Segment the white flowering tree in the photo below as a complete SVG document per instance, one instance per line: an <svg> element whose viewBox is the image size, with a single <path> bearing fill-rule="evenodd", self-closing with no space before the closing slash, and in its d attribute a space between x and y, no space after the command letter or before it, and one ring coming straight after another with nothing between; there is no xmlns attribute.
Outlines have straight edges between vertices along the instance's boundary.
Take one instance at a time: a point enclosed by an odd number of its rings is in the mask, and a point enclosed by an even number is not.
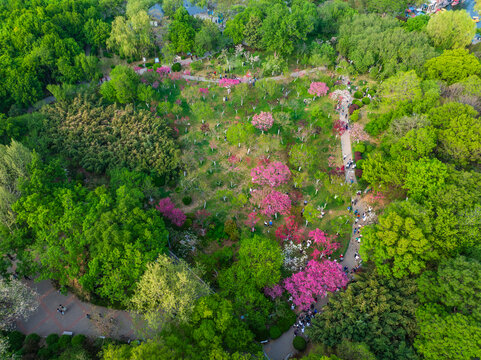
<svg viewBox="0 0 481 360"><path fill-rule="evenodd" d="M6 330L11 328L15 320L20 319L26 319L37 309L39 304L38 301L37 293L30 288L28 286L17 280L6 281L6 280L0 277L0 330Z"/></svg>

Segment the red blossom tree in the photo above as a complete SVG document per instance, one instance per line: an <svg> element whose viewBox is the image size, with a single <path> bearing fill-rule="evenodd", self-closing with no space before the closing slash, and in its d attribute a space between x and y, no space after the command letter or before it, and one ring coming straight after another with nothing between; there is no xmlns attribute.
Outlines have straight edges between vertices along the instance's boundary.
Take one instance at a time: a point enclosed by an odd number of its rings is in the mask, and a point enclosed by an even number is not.
<svg viewBox="0 0 481 360"><path fill-rule="evenodd" d="M271 112L262 112L259 114L254 115L252 121L252 125L261 130L262 131L267 131L272 127L274 120Z"/></svg>
<svg viewBox="0 0 481 360"><path fill-rule="evenodd" d="M254 232L256 223L260 220L259 219L256 212L252 212L248 214L247 219L245 222L245 225L251 228L251 231Z"/></svg>
<svg viewBox="0 0 481 360"><path fill-rule="evenodd" d="M300 228L296 221L294 216L290 216L285 219L285 224L278 227L275 234L278 239L283 241L287 241L291 240L296 243L300 243L304 235L304 228Z"/></svg>
<svg viewBox="0 0 481 360"><path fill-rule="evenodd" d="M325 83L321 82L312 82L308 91L309 94L314 95L319 97L322 96L326 95L329 89Z"/></svg>
<svg viewBox="0 0 481 360"><path fill-rule="evenodd" d="M321 247L321 250L318 255L320 259L331 254L340 247L340 244L336 242L332 242L333 238L329 236L320 229L317 229L308 233L309 239L312 239L315 244ZM315 259L317 256L312 255Z"/></svg>
<svg viewBox="0 0 481 360"><path fill-rule="evenodd" d="M170 198L165 198L160 200L156 208L163 216L171 221L175 225L179 227L183 225L186 219L186 215L179 209L175 208L175 207Z"/></svg>
<svg viewBox="0 0 481 360"><path fill-rule="evenodd" d="M272 187L276 187L282 184L287 183L290 178L291 174L290 170L286 165L281 162L273 162L264 167L262 165L252 169L251 172L252 182L257 184L264 185L268 185Z"/></svg>
<svg viewBox="0 0 481 360"><path fill-rule="evenodd" d="M288 195L277 191L272 191L263 199L262 204L262 209L263 207L262 213L267 216L275 215L277 217L278 213L282 215L288 215L290 211L291 207L291 201Z"/></svg>
<svg viewBox="0 0 481 360"><path fill-rule="evenodd" d="M321 298L325 297L328 291L333 293L337 289L346 286L348 282L346 274L342 271L342 267L336 262L326 260L321 262L310 260L307 265L305 270L294 274L291 277L284 280L284 287L293 298L293 303L303 310L307 310L311 304L315 302L314 296Z"/></svg>

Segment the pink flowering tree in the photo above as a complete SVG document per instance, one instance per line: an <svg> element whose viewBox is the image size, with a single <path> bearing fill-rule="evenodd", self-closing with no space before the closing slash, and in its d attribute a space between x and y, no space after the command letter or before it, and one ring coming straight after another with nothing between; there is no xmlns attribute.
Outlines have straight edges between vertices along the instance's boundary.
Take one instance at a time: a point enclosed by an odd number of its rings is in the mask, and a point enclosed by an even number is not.
<svg viewBox="0 0 481 360"><path fill-rule="evenodd" d="M321 82L312 82L308 91L309 94L313 95L318 97L326 95L329 89L329 88L325 83Z"/></svg>
<svg viewBox="0 0 481 360"><path fill-rule="evenodd" d="M264 294L267 296L271 297L273 300L281 296L284 291L283 287L281 285L277 284L272 287L265 287L264 290Z"/></svg>
<svg viewBox="0 0 481 360"><path fill-rule="evenodd" d="M313 258L317 258L321 259L325 256L329 256L336 250L340 247L340 244L336 242L332 242L333 238L329 236L320 229L316 229L316 230L309 232L309 237L312 241L322 249L315 254L317 255L312 254Z"/></svg>
<svg viewBox="0 0 481 360"><path fill-rule="evenodd" d="M252 182L257 184L264 185L268 185L272 187L276 187L282 184L287 183L290 178L291 174L290 170L286 165L279 161L270 163L265 166L261 165L251 170Z"/></svg>
<svg viewBox="0 0 481 360"><path fill-rule="evenodd" d="M231 87L236 85L240 83L240 80L236 79L230 79L224 78L219 80L219 86L222 87Z"/></svg>
<svg viewBox="0 0 481 360"><path fill-rule="evenodd" d="M170 198L165 198L160 200L156 208L163 216L171 221L175 225L179 227L183 225L186 219L186 215L179 209L176 208Z"/></svg>
<svg viewBox="0 0 481 360"><path fill-rule="evenodd" d="M299 244L301 242L304 235L304 228L300 228L298 223L296 221L294 216L290 216L285 219L285 224L278 227L275 234L277 239L283 241L292 241Z"/></svg>
<svg viewBox="0 0 481 360"><path fill-rule="evenodd" d="M291 205L291 201L288 195L277 191L272 191L263 199L262 204L262 213L267 216L271 216L274 215L277 219L277 214L286 215L290 214Z"/></svg>
<svg viewBox="0 0 481 360"><path fill-rule="evenodd" d="M210 94L209 93L209 89L207 88L199 88L199 93L202 94L203 99L205 100L206 95Z"/></svg>
<svg viewBox="0 0 481 360"><path fill-rule="evenodd" d="M255 226L259 219L256 212L252 212L250 213L249 213L245 222L245 225L251 228L251 231L254 232L255 230Z"/></svg>
<svg viewBox="0 0 481 360"><path fill-rule="evenodd" d="M171 72L171 68L167 66L162 66L158 68L157 67L156 72L162 76L164 76L170 73Z"/></svg>
<svg viewBox="0 0 481 360"><path fill-rule="evenodd" d="M284 280L284 287L293 298L293 303L303 310L307 310L311 304L315 302L314 296L321 298L325 297L328 291L333 292L342 287L346 286L348 282L348 278L342 270L342 266L335 262L326 260L321 262L310 260L307 265L304 271L299 272Z"/></svg>
<svg viewBox="0 0 481 360"><path fill-rule="evenodd" d="M272 127L274 121L273 118L272 113L268 112L262 112L259 114L254 115L252 121L252 125L261 130L262 132L267 131Z"/></svg>

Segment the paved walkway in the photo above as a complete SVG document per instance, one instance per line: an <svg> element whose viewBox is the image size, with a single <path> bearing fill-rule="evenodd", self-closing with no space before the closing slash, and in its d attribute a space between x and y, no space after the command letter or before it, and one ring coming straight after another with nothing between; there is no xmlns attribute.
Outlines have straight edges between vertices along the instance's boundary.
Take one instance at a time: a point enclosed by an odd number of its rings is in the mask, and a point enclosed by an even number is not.
<svg viewBox="0 0 481 360"><path fill-rule="evenodd" d="M363 223L362 216L363 213L368 214L368 208L360 195L356 195L352 200L357 202L353 207L353 213L355 209L362 215L358 222L353 224L350 242L341 265L348 268L349 271L360 265L361 261L359 254L360 243L355 239L359 237L359 233L354 234L354 228L359 228L359 224L362 226L373 221L375 215L373 212L366 216L366 221ZM291 344L294 338L294 328L292 327L279 338L264 345L264 351L271 360L284 360L298 353ZM350 160L353 160L351 147L350 132L349 130L343 133L341 137L341 145L343 157L343 161L345 168ZM348 123L349 117L348 108L352 101L352 97L346 89L342 98L339 117L342 122ZM353 168L345 172L346 176L347 183L357 183ZM329 296L320 300L315 306L318 310L328 303ZM349 78L343 77L343 83L347 85Z"/></svg>
<svg viewBox="0 0 481 360"><path fill-rule="evenodd" d="M103 336L126 340L134 338L134 334L132 320L129 314L124 311L113 310L83 302L72 294L63 295L54 288L49 280L45 280L37 283L31 280L25 282L39 294L39 300L40 306L26 321L20 320L16 322L17 328L21 331L27 334L36 333L41 336L47 336L52 333L61 334L65 331L75 334L82 334L91 337ZM60 315L56 310L60 305L66 306L67 310L64 315ZM87 319L86 314L90 314L93 319ZM102 317L98 316L102 313Z"/></svg>

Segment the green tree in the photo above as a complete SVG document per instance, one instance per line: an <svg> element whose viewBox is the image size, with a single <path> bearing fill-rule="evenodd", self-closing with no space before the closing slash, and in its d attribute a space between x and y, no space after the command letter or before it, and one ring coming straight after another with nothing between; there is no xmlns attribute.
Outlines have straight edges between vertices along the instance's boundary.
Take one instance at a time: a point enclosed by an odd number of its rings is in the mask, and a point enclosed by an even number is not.
<svg viewBox="0 0 481 360"><path fill-rule="evenodd" d="M251 135L255 132L255 128L253 126L249 121L245 123L239 123L235 124L228 128L226 136L228 141L232 144L238 144L239 148L242 143L246 143L251 137Z"/></svg>
<svg viewBox="0 0 481 360"><path fill-rule="evenodd" d="M110 73L111 80L103 83L100 90L103 97L112 102L118 102L122 104L133 102L136 97L137 89L139 82L139 77L132 68L126 66L118 65Z"/></svg>
<svg viewBox="0 0 481 360"><path fill-rule="evenodd" d="M478 59L474 54L470 54L466 49L455 49L453 50L445 50L442 55L428 60L425 64L426 72L427 76L433 79L440 79L447 82L449 85L460 81L472 75L481 75L481 64Z"/></svg>
<svg viewBox="0 0 481 360"><path fill-rule="evenodd" d="M112 24L111 34L107 42L107 47L117 52L122 56L127 57L139 57L146 54L154 45L150 23L150 19L146 11L141 10L127 19L122 16L116 17Z"/></svg>
<svg viewBox="0 0 481 360"><path fill-rule="evenodd" d="M217 25L209 20L205 20L201 28L195 35L195 45L196 53L202 56L207 52L211 52L215 50L219 47L221 41L222 35Z"/></svg>
<svg viewBox="0 0 481 360"><path fill-rule="evenodd" d="M262 25L261 19L257 15L252 15L249 20L245 25L243 33L245 41L247 45L255 49L261 46L262 37L260 33L260 29Z"/></svg>
<svg viewBox="0 0 481 360"><path fill-rule="evenodd" d="M378 358L387 359L417 359L411 344L417 332L415 313L418 303L416 295L417 288L415 281L410 279L394 280L371 273L366 275L349 285L346 291L335 293L321 313L316 316L312 321L311 327L307 329L307 334L313 342L332 346L340 344L345 340L367 344L369 348ZM338 356L344 356L341 352L337 351ZM345 346L341 345L340 351Z"/></svg>
<svg viewBox="0 0 481 360"><path fill-rule="evenodd" d="M463 48L470 44L476 32L476 26L471 17L464 9L460 11L448 11L436 13L429 22L426 29L429 36L432 42L436 47L444 49L450 49Z"/></svg>
<svg viewBox="0 0 481 360"><path fill-rule="evenodd" d="M162 3L162 8L167 16L171 17L174 16L175 12L184 5L182 0L163 0Z"/></svg>
<svg viewBox="0 0 481 360"><path fill-rule="evenodd" d="M184 7L180 7L180 8L176 10L173 20L169 27L168 38L176 52L181 53L186 53L191 52L194 48L195 42L195 38L194 19L189 15L187 11Z"/></svg>
<svg viewBox="0 0 481 360"><path fill-rule="evenodd" d="M424 208L410 200L391 204L379 219L379 224L373 225L366 228L360 250L361 257L365 260L371 260L375 263L378 273L387 277L403 278L411 274L418 274L426 268L428 262L439 258L439 253L435 246L432 232L433 232L430 214Z"/></svg>
<svg viewBox="0 0 481 360"><path fill-rule="evenodd" d="M423 203L431 199L444 190L444 186L448 173L448 167L437 159L422 158L407 165L407 171L404 186L404 188L408 190L408 195L418 202Z"/></svg>
<svg viewBox="0 0 481 360"><path fill-rule="evenodd" d="M174 263L168 256L160 255L156 261L147 265L146 270L137 284L135 292L130 301L130 308L135 312L141 315L151 331L159 330L161 325L169 321L180 322L187 322L192 314L193 309L191 304L198 298L209 294L209 288L192 273L185 262L181 260Z"/></svg>
<svg viewBox="0 0 481 360"><path fill-rule="evenodd" d="M473 359L481 356L481 327L476 323L471 322L467 317L461 314L453 314L445 317L441 317L436 315L432 316L428 315L426 319L420 323L419 329L420 334L414 344L418 351L426 360L435 360L443 358L450 359Z"/></svg>
<svg viewBox="0 0 481 360"><path fill-rule="evenodd" d="M0 145L0 223L10 229L14 226L15 220L15 215L12 210L12 206L21 194L19 184L24 180L28 179L30 174L29 167L32 157L30 151L21 144L13 140L10 145Z"/></svg>
<svg viewBox="0 0 481 360"><path fill-rule="evenodd" d="M111 26L110 24L99 19L95 20L90 18L84 25L84 31L87 42L92 45L96 49L105 48L108 39L110 35L111 30Z"/></svg>

